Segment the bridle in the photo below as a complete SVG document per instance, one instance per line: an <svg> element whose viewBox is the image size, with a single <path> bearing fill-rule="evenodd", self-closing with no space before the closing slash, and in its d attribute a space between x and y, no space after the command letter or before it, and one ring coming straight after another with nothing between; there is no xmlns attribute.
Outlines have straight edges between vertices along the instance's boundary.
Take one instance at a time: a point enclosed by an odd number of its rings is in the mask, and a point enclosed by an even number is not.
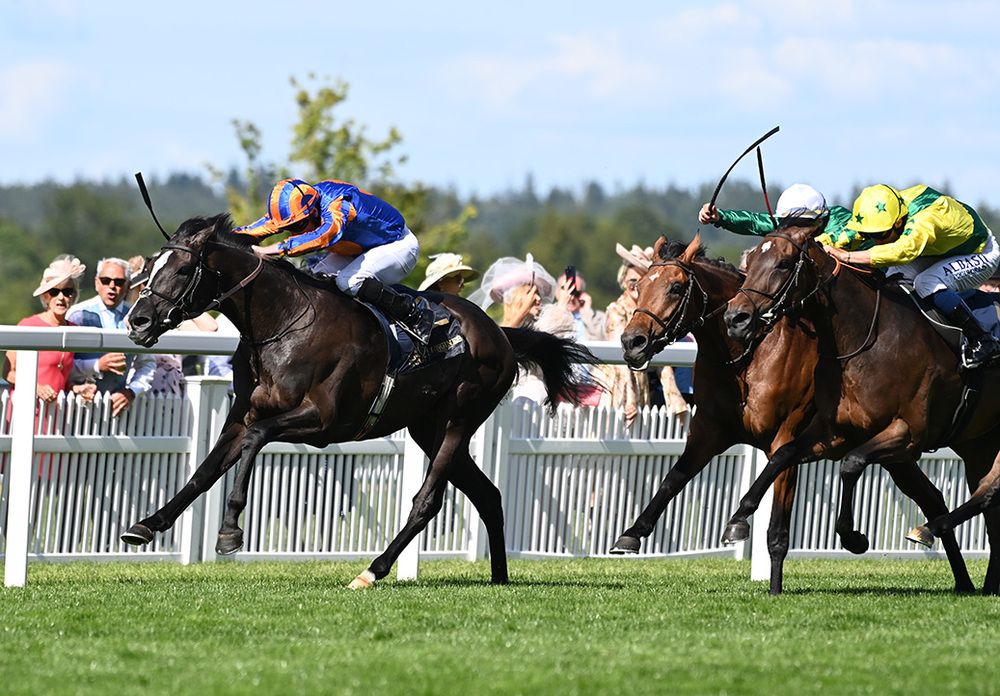
<svg viewBox="0 0 1000 696"><path fill-rule="evenodd" d="M824 275L818 264L808 253L807 247L799 244L788 235L781 232L774 232L765 236L765 240L772 237L784 239L793 245L800 252L794 269L775 293L769 293L752 288L742 287L737 291L745 296L754 309L752 317L754 323L760 322L763 330L754 331L754 335L761 338L784 316L796 309L803 307L808 300L822 289L826 289L839 275L841 268L846 267L858 273L871 273L836 259L834 269L828 275ZM843 355L825 356L840 360L850 359L870 347L877 327L881 297L881 286L876 285L876 298L872 318L866 338L858 348ZM797 300L791 299L791 292L798 284L801 273L807 260L812 265L817 279L816 284L807 294ZM771 306L765 311L754 301L751 292L773 301ZM757 341L751 341L743 356L749 354Z"/></svg>
<svg viewBox="0 0 1000 696"><path fill-rule="evenodd" d="M674 266L679 268L687 274L686 288L683 296L667 322L644 307L637 307L634 312L648 316L661 330L659 336L653 336L651 342L651 350L654 355L692 330L700 327L724 310L726 303L708 312L708 295L691 267L677 259L653 262L649 268ZM702 311L695 319L685 322L684 318L687 314L696 288L700 295Z"/></svg>
<svg viewBox="0 0 1000 696"><path fill-rule="evenodd" d="M225 300L246 287L260 274L264 262L263 258L258 258L257 266L232 288L219 294L202 309L194 309L194 295L201 282L203 274L214 274L217 289L221 282L221 273L209 267L204 261L204 249L212 243L210 239L199 252L189 247L177 244L166 244L160 249L178 251L186 253L193 257L196 262L195 268L181 292L175 297L171 298L152 287L152 278L139 294L139 298L154 296L159 298L169 306L164 321L168 329L174 328L185 320L194 318L202 313L219 307Z"/></svg>
<svg viewBox="0 0 1000 696"><path fill-rule="evenodd" d="M755 324L760 323L764 331L754 333L767 333L777 321L790 312L802 306L825 285L828 279L823 279L816 263L809 255L806 247L798 243L788 235L781 232L774 232L764 236L765 240L772 238L780 238L789 242L800 252L794 268L779 288L773 293L743 286L737 292L745 297L754 308L752 317ZM801 273L807 261L812 265L818 279L816 286L807 294L798 300L791 299L791 292L798 284ZM771 305L766 311L762 311L761 307L751 293L761 296L771 301Z"/></svg>

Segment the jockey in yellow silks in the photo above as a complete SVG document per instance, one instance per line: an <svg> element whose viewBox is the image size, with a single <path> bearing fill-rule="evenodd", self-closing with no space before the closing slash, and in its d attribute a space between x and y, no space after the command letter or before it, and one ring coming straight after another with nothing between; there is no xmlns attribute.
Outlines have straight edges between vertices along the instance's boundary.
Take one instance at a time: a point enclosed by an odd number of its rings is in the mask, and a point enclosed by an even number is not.
<svg viewBox="0 0 1000 696"><path fill-rule="evenodd" d="M1000 250L991 231L972 207L922 184L900 190L885 184L878 184L864 189L854 203L852 214L842 233L829 230L819 238L830 254L845 262L888 269L887 276L897 275L911 280L918 296L930 299L943 314L960 327L968 339L964 352L964 362L969 368L985 364L1000 354L1000 345L991 333L991 327L979 323L958 292L977 288L991 277L1000 264ZM856 252L861 242L874 242L875 246Z"/></svg>

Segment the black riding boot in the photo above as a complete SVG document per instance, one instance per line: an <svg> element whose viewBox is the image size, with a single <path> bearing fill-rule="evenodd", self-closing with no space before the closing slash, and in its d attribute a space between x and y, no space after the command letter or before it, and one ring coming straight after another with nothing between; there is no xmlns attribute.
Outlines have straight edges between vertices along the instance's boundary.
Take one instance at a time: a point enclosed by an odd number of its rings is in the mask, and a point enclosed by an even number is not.
<svg viewBox="0 0 1000 696"><path fill-rule="evenodd" d="M415 338L425 344L429 341L431 331L434 325L434 317L433 312L425 299L421 297L413 297L397 292L374 277L369 277L364 280L358 292L357 297L376 306L392 319L401 322Z"/></svg>
<svg viewBox="0 0 1000 696"><path fill-rule="evenodd" d="M1000 354L1000 343L994 338L992 334L984 329L975 318L968 306L963 302L945 315L960 328L967 339L963 354L963 365L968 368L975 368L995 360Z"/></svg>

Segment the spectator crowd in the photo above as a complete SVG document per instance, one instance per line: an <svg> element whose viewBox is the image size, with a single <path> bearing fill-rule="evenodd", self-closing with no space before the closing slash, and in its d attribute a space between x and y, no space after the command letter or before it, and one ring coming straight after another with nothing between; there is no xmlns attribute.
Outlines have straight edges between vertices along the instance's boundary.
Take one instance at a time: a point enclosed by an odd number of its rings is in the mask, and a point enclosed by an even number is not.
<svg viewBox="0 0 1000 696"><path fill-rule="evenodd" d="M486 310L496 304L501 326L528 327L580 341L617 341L636 308L636 282L651 264L651 249L616 245L621 262L617 275L622 294L604 309L595 308L584 277L569 265L557 278L528 254L525 259L507 257L496 260L483 274L479 287L468 298ZM80 353L47 351L40 353L37 392L42 401L53 402L61 392L70 392L89 402L101 391L110 399L113 415L118 416L143 394L183 394L185 375L202 373L226 376L231 370L228 358L197 358L166 354ZM125 317L147 282L146 259L138 255L127 260L113 257L97 260L92 275L94 296L80 300L82 290L88 283L87 266L73 255L59 255L43 271L35 294L42 311L21 320L18 325L42 327L85 326L109 329L126 329ZM620 408L627 423L631 423L642 406L664 404L675 413L684 413L690 401L690 369L665 369L636 373L623 366L590 367L592 388L584 397L584 404ZM465 263L460 253L433 254L418 289L447 294L461 295L466 285L480 279L480 272ZM526 371L519 376L514 396L540 402L547 397L540 376ZM216 318L207 313L179 325L181 331L236 331L223 315ZM13 387L17 381L16 355L7 353L2 376Z"/></svg>

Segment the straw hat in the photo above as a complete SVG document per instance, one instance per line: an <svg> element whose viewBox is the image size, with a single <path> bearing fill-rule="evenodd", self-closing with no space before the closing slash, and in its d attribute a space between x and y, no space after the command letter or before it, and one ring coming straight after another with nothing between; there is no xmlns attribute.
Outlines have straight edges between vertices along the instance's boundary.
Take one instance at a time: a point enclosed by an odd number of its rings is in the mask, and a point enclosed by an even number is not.
<svg viewBox="0 0 1000 696"><path fill-rule="evenodd" d="M631 249L627 249L619 243L616 243L616 253L627 263L645 272L648 271L653 261L653 250L651 246L644 249L635 244L632 245Z"/></svg>
<svg viewBox="0 0 1000 696"><path fill-rule="evenodd" d="M37 297L72 278L75 286L87 268L77 257L69 255L59 255L43 272L41 282L32 294Z"/></svg>
<svg viewBox="0 0 1000 696"><path fill-rule="evenodd" d="M448 276L458 274L466 281L470 281L479 277L480 273L464 263L461 255L453 253L438 253L430 256L431 262L426 269L424 281L419 285L418 290L423 291Z"/></svg>

